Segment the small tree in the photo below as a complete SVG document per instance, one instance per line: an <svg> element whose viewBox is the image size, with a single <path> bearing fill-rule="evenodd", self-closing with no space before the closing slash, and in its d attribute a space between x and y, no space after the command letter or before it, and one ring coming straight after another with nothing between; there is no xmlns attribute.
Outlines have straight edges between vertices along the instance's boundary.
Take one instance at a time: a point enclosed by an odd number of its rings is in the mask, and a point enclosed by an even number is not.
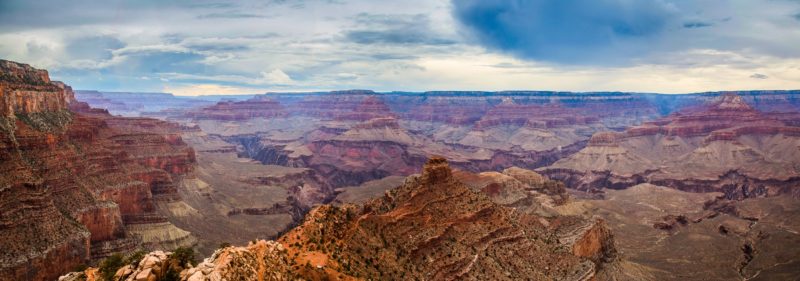
<svg viewBox="0 0 800 281"><path fill-rule="evenodd" d="M182 267L189 263L194 266L196 265L195 258L195 254L193 248L183 247L179 247L173 251L171 258L178 262Z"/></svg>
<svg viewBox="0 0 800 281"><path fill-rule="evenodd" d="M180 281L180 276L178 272L170 266L166 271L158 280L159 281Z"/></svg>

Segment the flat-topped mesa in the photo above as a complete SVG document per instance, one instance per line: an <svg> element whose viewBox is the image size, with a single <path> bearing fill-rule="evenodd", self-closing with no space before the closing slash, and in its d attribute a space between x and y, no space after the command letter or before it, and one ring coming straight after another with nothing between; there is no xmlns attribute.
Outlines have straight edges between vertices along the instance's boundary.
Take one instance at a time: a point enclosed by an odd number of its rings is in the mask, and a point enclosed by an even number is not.
<svg viewBox="0 0 800 281"><path fill-rule="evenodd" d="M364 121L376 118L387 117L393 117L395 116L390 109L382 100L375 96L370 95L363 99L352 111L346 112L339 112L335 118L338 120L345 120Z"/></svg>
<svg viewBox="0 0 800 281"><path fill-rule="evenodd" d="M207 119L227 121L231 121L244 120L256 118L268 118L283 117L289 114L280 103L265 97L256 97L249 100L236 102L230 101L225 101L219 102L215 105L209 106L193 112L188 112L186 116L196 119Z"/></svg>
<svg viewBox="0 0 800 281"><path fill-rule="evenodd" d="M344 91L342 92L331 92L321 95L308 95L301 98L298 102L292 103L287 103L288 110L294 115L325 119L329 119L345 121L364 121L378 117L395 116L385 103L373 93L369 92L362 92Z"/></svg>
<svg viewBox="0 0 800 281"><path fill-rule="evenodd" d="M453 179L452 175L452 171L447 160L445 158L438 156L431 156L425 164L423 168L421 178L422 182L431 183L429 184L449 182Z"/></svg>
<svg viewBox="0 0 800 281"><path fill-rule="evenodd" d="M71 88L67 87L62 83L58 82L54 82L49 79L47 71L34 68L29 65L4 60L0 60L0 116L10 117L19 114L24 114L62 111L67 109L67 104L74 99L71 93Z"/></svg>
<svg viewBox="0 0 800 281"><path fill-rule="evenodd" d="M746 111L754 111L753 107L747 104L742 97L734 93L727 93L720 96L719 101L712 105L712 108L723 110Z"/></svg>

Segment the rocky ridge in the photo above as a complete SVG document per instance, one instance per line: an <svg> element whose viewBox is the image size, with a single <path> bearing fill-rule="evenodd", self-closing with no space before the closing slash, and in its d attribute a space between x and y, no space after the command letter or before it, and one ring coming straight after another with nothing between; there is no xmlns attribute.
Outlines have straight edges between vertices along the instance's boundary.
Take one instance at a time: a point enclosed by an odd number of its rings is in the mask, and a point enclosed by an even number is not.
<svg viewBox="0 0 800 281"><path fill-rule="evenodd" d="M312 210L301 225L274 241L255 241L244 247L227 247L219 249L209 258L195 267L189 266L180 273L181 280L292 280L299 278L310 280L334 279L341 280L374 279L493 280L509 280L521 278L571 280L591 280L616 263L617 257L612 235L603 221L590 220L576 216L559 216L545 217L521 213L495 203L480 191L475 191L457 180L445 159L435 157L428 160L420 175L407 178L404 184L387 192L383 197L372 200L362 205L320 206ZM547 180L520 170L512 170L507 173L531 184ZM147 270L140 262L137 268L117 272L122 279ZM92 268L83 273L73 273L63 279L90 275Z"/></svg>

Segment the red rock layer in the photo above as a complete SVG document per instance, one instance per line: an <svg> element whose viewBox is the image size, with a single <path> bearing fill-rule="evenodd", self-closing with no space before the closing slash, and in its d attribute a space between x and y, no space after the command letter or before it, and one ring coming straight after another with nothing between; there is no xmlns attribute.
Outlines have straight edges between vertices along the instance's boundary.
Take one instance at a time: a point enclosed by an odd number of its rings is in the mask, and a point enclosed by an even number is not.
<svg viewBox="0 0 800 281"><path fill-rule="evenodd" d="M0 87L5 99L11 92L15 99L6 99L4 115L0 120L0 234L0 280L52 280L92 258L99 258L115 252L132 250L137 244L125 232L127 222L167 221L155 213L154 195L174 193L172 177L191 171L195 153L179 137L179 127L161 121L146 119L129 119L113 117L102 110L92 110L84 104L73 101L69 106L80 113L69 112L67 102L72 96L71 88L62 84L49 82L46 72L33 69L28 66L2 61L0 65Z"/></svg>
<svg viewBox="0 0 800 281"><path fill-rule="evenodd" d="M432 98L424 103L418 104L403 114L403 118L410 120L443 123L457 125L471 125L482 117L491 106L485 99L478 99L467 97L451 97L447 98L441 97L436 98Z"/></svg>
<svg viewBox="0 0 800 281"><path fill-rule="evenodd" d="M324 119L330 119L350 121L364 121L375 118L382 117L390 117L394 115L388 106L377 96L373 92L349 91L348 92L332 93L328 95L319 95L307 96L302 100L290 106L289 110L294 114L302 116L307 116Z"/></svg>
<svg viewBox="0 0 800 281"><path fill-rule="evenodd" d="M312 142L306 146L313 153L313 157L304 158L302 166L316 170L334 186L357 185L369 180L378 179L390 175L407 175L413 173L420 164L424 162L424 156L409 153L407 146L394 142L372 141L343 141L328 140Z"/></svg>
<svg viewBox="0 0 800 281"><path fill-rule="evenodd" d="M771 114L759 112L747 104L739 95L727 94L720 97L719 100L709 105L688 108L661 119L638 126L627 129L625 133L626 137L631 137L660 134L667 136L679 136L683 137L702 136L709 136L712 141L718 139L729 139L748 134L773 134L782 133L796 136L800 134L800 128L788 126L780 119L788 115L779 113L776 117ZM720 131L728 129L731 131Z"/></svg>
<svg viewBox="0 0 800 281"><path fill-rule="evenodd" d="M67 103L74 99L74 95L68 94L66 88L63 83L54 83L50 81L47 71L36 69L26 64L21 64L0 59L0 116L4 116L8 117L17 114L25 114L43 112L50 112L64 110L67 108Z"/></svg>
<svg viewBox="0 0 800 281"><path fill-rule="evenodd" d="M663 118L627 129L623 132L602 132L593 135L586 149L557 162L552 166L540 170L549 176L562 181L572 188L590 191L606 188L620 189L643 183L649 183L694 192L723 192L728 199L739 199L786 194L797 196L798 192L794 187L800 178L795 168L798 160L793 150L800 135L800 127L796 127L797 113L773 113L757 111L740 96L733 94L725 94L708 104L687 108Z"/></svg>
<svg viewBox="0 0 800 281"><path fill-rule="evenodd" d="M243 120L255 118L269 118L282 117L288 115L288 113L281 104L265 97L257 97L252 99L238 102L228 101L219 102L215 105L203 108L196 111L191 111L186 114L187 117L198 119L208 119L228 121Z"/></svg>
<svg viewBox="0 0 800 281"><path fill-rule="evenodd" d="M504 101L487 112L485 116L475 123L475 128L480 129L492 127L500 125L509 125L526 126L534 128L553 128L571 125L584 125L589 123L598 121L596 118L584 116L581 112L563 107L557 104L537 105L522 105L514 104L509 98Z"/></svg>
<svg viewBox="0 0 800 281"><path fill-rule="evenodd" d="M597 232L571 231L575 236L564 235L564 240L580 241L576 244L565 244L544 237L560 236L562 229L576 229L591 228L594 224L583 225L577 217L555 219L552 227L542 224L545 219L536 216L522 214L496 204L480 193L474 191L454 178L446 160L432 157L427 163L420 176L407 179L405 184L389 191L383 197L375 199L362 206L347 205L340 207L322 206L311 211L302 225L286 234L279 240L297 264L310 263L312 270L305 270L301 267L297 274L309 279L346 276L377 280L429 279L434 280L489 280L529 278L536 280L588 280L597 273L598 265L606 262L602 253L614 251L603 247L614 243L605 241L610 236L590 235ZM576 249L575 253L556 250L563 247ZM595 263L591 258L603 256ZM605 225L597 225L598 230Z"/></svg>
<svg viewBox="0 0 800 281"><path fill-rule="evenodd" d="M397 119L393 117L378 117L359 124L354 125L352 129L380 129L385 128L396 129L400 129L400 125L398 123Z"/></svg>
<svg viewBox="0 0 800 281"><path fill-rule="evenodd" d="M376 118L393 117L394 115L386 104L376 96L368 96L362 100L352 111L340 112L335 116L335 119L340 120L365 121Z"/></svg>

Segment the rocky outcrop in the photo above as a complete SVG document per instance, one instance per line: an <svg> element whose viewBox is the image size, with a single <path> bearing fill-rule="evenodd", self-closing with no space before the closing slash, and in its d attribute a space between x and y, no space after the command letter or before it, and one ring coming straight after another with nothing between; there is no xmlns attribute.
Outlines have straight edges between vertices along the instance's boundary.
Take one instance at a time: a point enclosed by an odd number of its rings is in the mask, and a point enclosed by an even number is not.
<svg viewBox="0 0 800 281"><path fill-rule="evenodd" d="M545 217L553 217L560 214L554 209L570 200L563 183L551 180L533 171L512 167L501 172L484 172L476 174L463 171L455 171L455 178L464 183L472 189L484 193L495 203L515 209L521 212L534 214Z"/></svg>
<svg viewBox="0 0 800 281"><path fill-rule="evenodd" d="M110 117L107 112L88 109L86 105L73 100L71 88L61 83L50 81L45 71L3 60L0 64L0 85L5 110L0 118L3 132L0 136L0 210L4 226L0 228L0 246L4 249L0 266L0 279L51 280L64 272L95 259L117 252L127 252L137 247L172 242L158 237L151 239L132 232L131 225L146 225L155 222L168 224L167 218L157 215L153 199L165 191L173 177L179 177L192 169L194 151L174 135L178 133L161 121Z"/></svg>
<svg viewBox="0 0 800 281"><path fill-rule="evenodd" d="M796 185L800 175L798 168L800 140L800 127L794 127L786 114L765 113L754 109L741 96L727 94L719 97L712 103L701 106L690 107L661 119L630 128L623 132L604 132L595 134L591 139L588 146L572 156L567 157L540 171L552 178L564 181L571 187L583 190L590 190L606 188L624 188L642 183L651 183L687 191L702 192L721 191L729 198L744 198L798 193L789 186Z"/></svg>
<svg viewBox="0 0 800 281"><path fill-rule="evenodd" d="M359 278L408 279L422 278L435 279L512 279L519 276L581 280L582 276L594 276L595 264L569 253L558 252L556 243L533 237L545 237L554 230L543 225L540 218L522 214L496 204L480 192L473 191L454 177L445 159L434 157L428 161L420 176L409 177L405 184L362 206L320 207L309 213L304 224L283 236L280 241L292 252L298 252L296 260L301 264L307 261L321 270L318 274L330 276L341 273Z"/></svg>
<svg viewBox="0 0 800 281"><path fill-rule="evenodd" d="M197 266L181 273L182 280L191 281L214 280L245 280L249 281L264 280L276 281L283 280L294 280L298 277L295 271L297 266L293 259L289 258L288 252L283 245L274 241L259 240L245 247L227 247L219 250Z"/></svg>
<svg viewBox="0 0 800 281"><path fill-rule="evenodd" d="M244 247L227 247L220 249L196 267L188 267L180 273L181 280L293 280L297 278L309 280L342 279L402 280L409 279L454 280L512 280L522 278L541 280L592 280L608 265L616 261L616 250L612 236L604 222L570 216L542 217L521 213L494 203L484 194L461 183L444 158L434 157L427 161L420 175L408 177L405 183L362 205L320 206L312 210L301 225L280 237L277 241L255 241ZM547 180L529 171L512 169L507 172L526 184L541 184ZM120 270L129 276L148 270L142 261L137 268Z"/></svg>
<svg viewBox="0 0 800 281"><path fill-rule="evenodd" d="M0 59L0 115L6 117L11 117L17 114L24 115L38 113L63 111L67 109L67 104L74 98L71 93L71 89L66 88L63 83L55 83L50 80L47 71L36 69L28 65Z"/></svg>

